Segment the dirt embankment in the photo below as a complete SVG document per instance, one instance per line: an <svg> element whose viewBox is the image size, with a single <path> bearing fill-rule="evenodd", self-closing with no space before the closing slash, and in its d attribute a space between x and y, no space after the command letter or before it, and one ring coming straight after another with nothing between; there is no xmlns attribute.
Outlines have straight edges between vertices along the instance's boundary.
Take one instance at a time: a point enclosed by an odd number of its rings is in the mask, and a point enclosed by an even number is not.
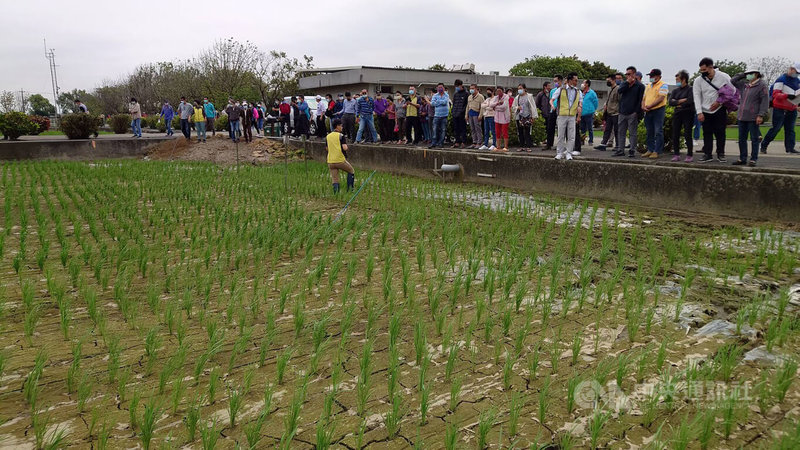
<svg viewBox="0 0 800 450"><path fill-rule="evenodd" d="M206 142L199 142L195 139L188 140L180 137L151 146L148 150L147 158L154 160L205 161L226 165L237 163L237 145L225 136L219 134L214 137L209 136ZM281 142L262 138L255 138L252 143L238 142L238 159L239 163L262 164L269 164L275 161L283 161L286 149ZM302 156L297 150L289 149L289 159L296 159Z"/></svg>

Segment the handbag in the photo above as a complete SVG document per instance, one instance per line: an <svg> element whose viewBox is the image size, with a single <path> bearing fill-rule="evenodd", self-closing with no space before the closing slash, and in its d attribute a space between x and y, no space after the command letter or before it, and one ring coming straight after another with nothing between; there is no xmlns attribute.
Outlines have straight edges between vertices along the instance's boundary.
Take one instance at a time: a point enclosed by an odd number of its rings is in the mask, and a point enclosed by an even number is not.
<svg viewBox="0 0 800 450"><path fill-rule="evenodd" d="M718 88L705 76L701 77L718 92L718 98L717 102L721 104L729 112L733 112L738 110L739 106L739 97L735 89L728 84L723 85L722 87Z"/></svg>

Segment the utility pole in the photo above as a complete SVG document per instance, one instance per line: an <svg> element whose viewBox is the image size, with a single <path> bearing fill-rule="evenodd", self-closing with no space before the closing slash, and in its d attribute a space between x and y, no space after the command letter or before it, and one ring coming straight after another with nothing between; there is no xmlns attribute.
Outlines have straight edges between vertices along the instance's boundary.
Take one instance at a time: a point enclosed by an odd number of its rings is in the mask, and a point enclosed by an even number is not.
<svg viewBox="0 0 800 450"><path fill-rule="evenodd" d="M44 43L45 55L49 62L51 76L51 80L53 92L54 104L57 118L59 114L59 108L58 99L59 91L55 59L54 49L48 49L46 43L46 39L44 39Z"/></svg>
<svg viewBox="0 0 800 450"><path fill-rule="evenodd" d="M20 89L20 112L25 113L26 113L26 106L25 91L22 89Z"/></svg>

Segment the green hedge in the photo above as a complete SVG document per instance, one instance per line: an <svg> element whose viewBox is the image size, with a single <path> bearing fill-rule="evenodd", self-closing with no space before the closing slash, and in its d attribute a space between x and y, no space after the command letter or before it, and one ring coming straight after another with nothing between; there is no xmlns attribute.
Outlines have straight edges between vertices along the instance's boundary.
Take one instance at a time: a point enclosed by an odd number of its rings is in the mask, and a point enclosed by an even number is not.
<svg viewBox="0 0 800 450"><path fill-rule="evenodd" d="M0 114L0 132L9 139L14 140L18 139L21 136L30 134L35 132L39 129L38 125L25 114L21 112L12 111L4 114Z"/></svg>

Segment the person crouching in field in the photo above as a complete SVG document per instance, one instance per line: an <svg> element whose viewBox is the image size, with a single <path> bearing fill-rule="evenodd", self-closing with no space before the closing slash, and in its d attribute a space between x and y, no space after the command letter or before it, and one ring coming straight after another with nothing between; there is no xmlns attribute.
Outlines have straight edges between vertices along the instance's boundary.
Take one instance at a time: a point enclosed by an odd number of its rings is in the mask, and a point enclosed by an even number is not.
<svg viewBox="0 0 800 450"><path fill-rule="evenodd" d="M342 170L347 173L347 191L353 190L354 184L354 170L351 165L347 162L345 153L348 149L345 136L342 133L342 121L339 119L335 119L332 124L333 129L327 136L327 162L331 174L334 193L338 193L340 189L339 178L339 171Z"/></svg>

